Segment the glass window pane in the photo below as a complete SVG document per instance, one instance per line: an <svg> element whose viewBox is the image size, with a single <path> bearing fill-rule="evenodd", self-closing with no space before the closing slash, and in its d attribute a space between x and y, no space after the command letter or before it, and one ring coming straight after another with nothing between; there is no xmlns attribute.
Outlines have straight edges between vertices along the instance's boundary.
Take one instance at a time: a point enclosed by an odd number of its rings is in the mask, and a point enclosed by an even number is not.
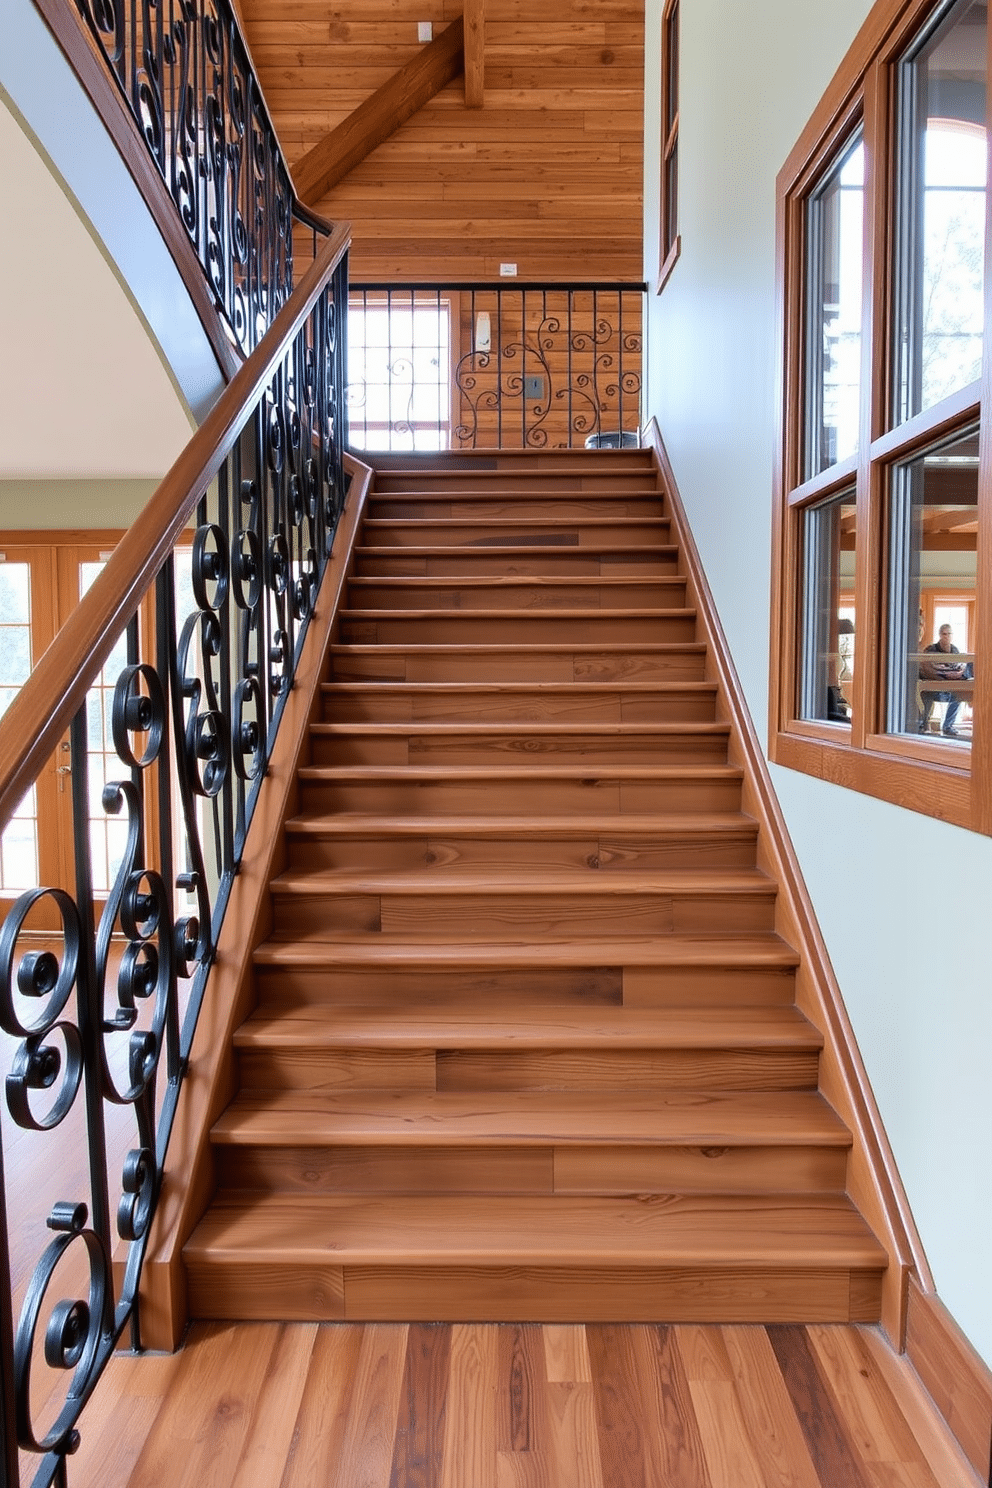
<svg viewBox="0 0 992 1488"><path fill-rule="evenodd" d="M803 510L802 519L801 654L799 716L804 719L840 723L850 723L854 662L854 612L853 605L856 509L853 490Z"/></svg>
<svg viewBox="0 0 992 1488"><path fill-rule="evenodd" d="M805 472L806 479L857 452L859 427L864 199L864 150L859 133L807 205L807 294L808 316L805 386L807 421Z"/></svg>
<svg viewBox="0 0 992 1488"><path fill-rule="evenodd" d="M958 0L900 65L897 206L895 418L902 422L977 379L982 369L983 269L986 179L986 140L987 6L974 0Z"/></svg>
<svg viewBox="0 0 992 1488"><path fill-rule="evenodd" d="M969 618L975 598L978 474L978 430L974 428L891 468L888 496L888 666L887 731L895 733L939 733L969 744L975 656L970 648Z"/></svg>

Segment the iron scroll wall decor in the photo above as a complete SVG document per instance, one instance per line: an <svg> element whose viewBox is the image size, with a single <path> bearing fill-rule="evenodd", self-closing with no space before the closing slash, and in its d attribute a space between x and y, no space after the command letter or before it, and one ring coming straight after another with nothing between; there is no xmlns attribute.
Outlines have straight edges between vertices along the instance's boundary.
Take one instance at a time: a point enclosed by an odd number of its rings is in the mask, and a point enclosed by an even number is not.
<svg viewBox="0 0 992 1488"><path fill-rule="evenodd" d="M504 280L450 285L353 283L350 288L348 413L350 442L355 449L476 449L500 446L539 449L636 441L641 415L644 284L523 283Z"/></svg>
<svg viewBox="0 0 992 1488"><path fill-rule="evenodd" d="M0 1026L8 1059L0 1150L7 1224L0 1222L0 1446L5 1483L68 1484L67 1461L80 1442L80 1417L121 1335L140 1347L139 1283L170 1132L227 900L344 500L342 435L347 258L345 254L258 394L230 424L229 452L197 494L190 524L166 559L146 599L123 627L103 672L86 671L86 701L69 721L71 763L66 772L72 828L65 874L21 891L0 928ZM109 866L97 850L106 823L123 822Z"/></svg>
<svg viewBox="0 0 992 1488"><path fill-rule="evenodd" d="M242 351L251 352L293 289L293 235L294 215L316 236L325 229L297 200L230 0L74 0L92 45L117 85L138 130L168 188L183 226L194 246L217 305Z"/></svg>

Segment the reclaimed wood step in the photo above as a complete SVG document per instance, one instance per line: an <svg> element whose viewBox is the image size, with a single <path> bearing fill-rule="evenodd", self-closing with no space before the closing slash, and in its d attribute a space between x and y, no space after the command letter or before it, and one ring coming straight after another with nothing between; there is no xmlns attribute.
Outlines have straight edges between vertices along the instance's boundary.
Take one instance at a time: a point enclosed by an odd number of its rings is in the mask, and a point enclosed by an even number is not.
<svg viewBox="0 0 992 1488"><path fill-rule="evenodd" d="M597 547L527 546L491 548L467 547L382 547L359 545L354 549L356 574L362 576L383 576L396 575L446 577L477 574L602 576L676 572L679 549L673 544Z"/></svg>
<svg viewBox="0 0 992 1488"><path fill-rule="evenodd" d="M367 499L367 520L420 520L485 518L495 522L514 522L519 519L558 522L571 522L588 518L612 520L618 518L653 520L664 518L666 509L663 493L646 489L640 493L612 489L593 493L528 491L513 489L433 491L426 489L405 492L372 490Z"/></svg>
<svg viewBox="0 0 992 1488"><path fill-rule="evenodd" d="M534 940L518 935L512 940L432 941L387 935L340 935L323 941L265 942L254 953L254 971L260 1002L283 1008L353 1004L383 1005L398 1010L413 1002L491 1008L603 1006L728 1009L760 1004L792 1005L798 955L776 935L702 937L666 936Z"/></svg>
<svg viewBox="0 0 992 1488"><path fill-rule="evenodd" d="M595 769L591 764L535 762L531 764L470 765L304 766L297 771L303 812L325 815L338 810L419 815L560 813L574 811L583 815L740 810L742 769L726 763L649 765L621 764Z"/></svg>
<svg viewBox="0 0 992 1488"><path fill-rule="evenodd" d="M362 1089L389 1090L405 1094L427 1091L613 1091L621 1100L632 1091L688 1090L698 1092L815 1089L822 1038L794 1008L703 1009L579 1008L553 1014L548 1008L497 1015L483 1007L457 1009L415 1004L401 1011L391 1008L260 1010L234 1035L243 1091L304 1090L349 1093Z"/></svg>
<svg viewBox="0 0 992 1488"><path fill-rule="evenodd" d="M516 864L511 872L464 872L438 867L403 874L331 872L279 876L270 883L274 939L330 939L338 932L392 933L430 939L513 936L523 933L538 937L668 934L746 934L773 929L776 883L756 870L664 873L633 870L620 874L534 870Z"/></svg>
<svg viewBox="0 0 992 1488"><path fill-rule="evenodd" d="M716 721L613 724L523 722L501 728L497 723L411 722L399 723L315 723L310 727L311 757L315 767L356 764L467 764L496 762L589 760L598 769L614 764L645 764L726 760L730 725Z"/></svg>
<svg viewBox="0 0 992 1488"><path fill-rule="evenodd" d="M492 575L452 579L407 576L391 578L355 577L348 580L349 609L392 610L456 609L461 610L574 610L579 607L594 610L641 609L655 607L665 609L685 608L685 577L675 576L633 578L629 576L583 577L534 576L524 579L517 576Z"/></svg>
<svg viewBox="0 0 992 1488"><path fill-rule="evenodd" d="M693 608L653 606L614 610L473 609L465 611L344 609L340 611L340 639L346 644L376 645L403 642L427 644L462 643L553 643L565 645L649 641L694 641L697 615Z"/></svg>
<svg viewBox="0 0 992 1488"><path fill-rule="evenodd" d="M552 1196L293 1196L261 1194L250 1202L221 1194L184 1247L193 1316L322 1319L538 1320L653 1319L737 1322L784 1320L853 1321L877 1318L885 1253L845 1197L834 1195L676 1195L623 1198Z"/></svg>
<svg viewBox="0 0 992 1488"><path fill-rule="evenodd" d="M519 518L498 523L482 518L415 520L405 521L365 518L362 529L362 542L366 545L397 547L475 546L489 548L531 546L568 547L644 544L654 546L668 541L670 522L668 518L599 518L588 517L558 525L555 521Z"/></svg>
<svg viewBox="0 0 992 1488"><path fill-rule="evenodd" d="M405 643L332 645L328 651L332 678L339 680L510 682L523 681L569 683L626 680L703 680L706 647L703 643L692 640L679 642L627 643L619 646L600 643L479 643L413 644Z"/></svg>
<svg viewBox="0 0 992 1488"><path fill-rule="evenodd" d="M457 722L500 720L634 722L714 721L717 684L704 681L681 682L577 683L402 683L364 681L336 681L324 684L321 690L322 721L330 722L427 720Z"/></svg>
<svg viewBox="0 0 992 1488"><path fill-rule="evenodd" d="M294 817L284 825L290 868L301 873L349 867L413 869L418 866L463 866L473 871L518 863L622 873L629 869L747 868L755 865L757 822L741 813L594 819L553 816L531 817L455 816L441 821L432 817L365 816L344 812L331 815Z"/></svg>

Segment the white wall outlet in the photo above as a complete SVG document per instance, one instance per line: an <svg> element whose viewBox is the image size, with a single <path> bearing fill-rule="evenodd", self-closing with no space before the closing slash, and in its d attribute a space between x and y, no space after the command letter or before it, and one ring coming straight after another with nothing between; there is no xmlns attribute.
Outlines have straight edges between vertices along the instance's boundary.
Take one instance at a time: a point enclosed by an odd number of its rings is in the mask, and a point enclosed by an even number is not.
<svg viewBox="0 0 992 1488"><path fill-rule="evenodd" d="M517 267L516 263L501 263L499 267L499 272L501 277L513 277L517 275Z"/></svg>
<svg viewBox="0 0 992 1488"><path fill-rule="evenodd" d="M433 25L431 21L422 21L418 23L418 42L424 43L429 42L433 39Z"/></svg>

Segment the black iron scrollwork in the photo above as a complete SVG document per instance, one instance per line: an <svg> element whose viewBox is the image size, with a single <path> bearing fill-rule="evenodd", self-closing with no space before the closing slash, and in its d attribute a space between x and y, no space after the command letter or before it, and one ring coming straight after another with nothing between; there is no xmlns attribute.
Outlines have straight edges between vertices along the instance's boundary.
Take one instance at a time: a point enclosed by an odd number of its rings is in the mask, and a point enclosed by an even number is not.
<svg viewBox="0 0 992 1488"><path fill-rule="evenodd" d="M169 190L179 216L195 248L218 307L244 351L252 350L292 290L294 198L289 176L229 0L76 0L77 8L97 50L124 97L138 129Z"/></svg>
<svg viewBox="0 0 992 1488"><path fill-rule="evenodd" d="M79 1148L64 1169L81 1190L41 1207L31 1222L55 1230L55 1238L17 1237L26 1292L16 1321L8 1231L0 1224L0 1330L11 1353L12 1405L4 1414L5 1435L32 1464L34 1488L64 1483L86 1401L126 1326L137 1347L139 1280L176 1107L228 897L343 504L341 345L329 333L342 323L347 264L317 303L274 379L244 415L240 436L214 482L198 496L193 533L166 560L144 610L121 633L127 660L115 678L90 678L101 690L72 718L69 777L74 841L65 845L73 866L64 880L22 892L0 927L0 1027L13 1042L4 1087L7 1111L0 1175L10 1168L8 1130L51 1144L51 1173L63 1172L62 1143ZM65 1378L52 1422L40 1426L31 1410L32 1388L40 1369ZM250 168L257 185L266 179L254 157ZM49 1379L39 1398L59 1398ZM116 14L108 8L91 12L103 22ZM111 852L106 825L117 821ZM222 48L222 31L208 45Z"/></svg>

